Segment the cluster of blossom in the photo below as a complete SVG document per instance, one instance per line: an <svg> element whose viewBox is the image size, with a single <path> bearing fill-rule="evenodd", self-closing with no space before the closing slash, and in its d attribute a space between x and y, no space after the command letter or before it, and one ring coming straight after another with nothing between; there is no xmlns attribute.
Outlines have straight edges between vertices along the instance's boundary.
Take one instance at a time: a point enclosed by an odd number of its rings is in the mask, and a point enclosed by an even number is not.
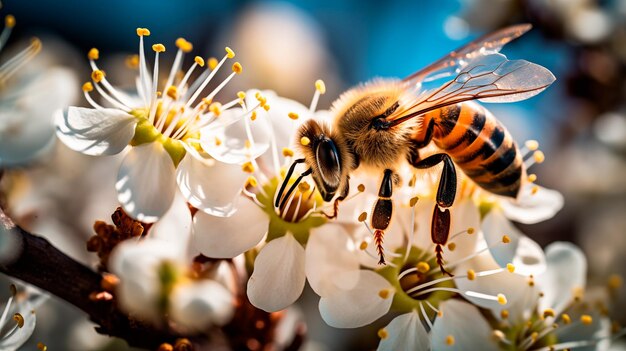
<svg viewBox="0 0 626 351"><path fill-rule="evenodd" d="M54 98L54 103L19 103L15 108L36 107L44 115L54 116L56 135L69 148L91 156L123 155L115 183L118 201L125 214L147 229L113 246L103 268L112 274L108 280L112 296L126 312L155 325L167 325L181 333L198 333L230 322L241 303L240 284L234 277L247 277L245 292L251 304L264 311L274 312L289 308L301 296L306 281L320 297L319 312L326 323L336 328L356 328L372 324L384 316L396 316L378 332L380 350L472 350L476 349L555 350L579 347L600 347L611 339L611 323L602 309L585 295L586 260L580 250L568 243L552 243L545 251L510 222L536 223L553 217L564 203L560 193L535 185L536 176L530 174L516 201L493 196L466 179L461 179L446 250L446 267L454 276L445 276L438 270L429 231L437 184L435 176L406 168L401 171L402 184L394 197L397 208L384 242L389 265L378 266L367 216L376 198L376 178L368 173L351 175L353 193L339 206L339 218L330 221L322 214L332 208L323 202L312 181L305 179L289 196L284 207L273 206L278 188L285 180L286 168L297 156L293 144L309 142L293 139L298 126L312 118L330 123L330 111L316 111L319 98L325 91L324 83L318 80L310 107L266 91L239 92L230 102L218 103L214 98L243 67L235 61L230 74L212 89L207 89L221 67L236 55L229 47L221 60L195 57L191 66L183 70L184 56L192 50L192 44L181 38L176 41L177 53L164 83L160 79L159 57L166 51L164 44L153 44L154 58L151 71L143 44L150 30L138 27L139 55L131 60L139 71L134 95L113 86L98 65L99 51L93 48L88 54L92 80L81 87L91 108L71 107L62 111L63 99ZM40 153L44 144L12 160L16 150L27 150L4 133L17 127L51 129L51 122L25 117L16 122L0 115L0 165L6 166L28 160ZM3 79L8 78L40 45L35 44L0 68ZM523 146L527 168L544 160L536 142L530 141ZM34 327L34 320L17 311L14 318L27 337ZM15 328L2 336L1 346L17 345ZM11 307L11 297L0 319L1 331ZM11 102L21 91L11 89ZM33 310L26 300L20 310ZM5 32L13 26L8 18ZM203 264L213 258L217 264Z"/></svg>

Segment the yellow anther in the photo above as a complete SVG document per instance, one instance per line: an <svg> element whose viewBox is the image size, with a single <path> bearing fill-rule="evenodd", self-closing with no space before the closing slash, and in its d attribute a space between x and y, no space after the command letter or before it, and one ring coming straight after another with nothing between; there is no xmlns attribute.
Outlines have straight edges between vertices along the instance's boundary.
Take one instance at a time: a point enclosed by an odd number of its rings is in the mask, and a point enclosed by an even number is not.
<svg viewBox="0 0 626 351"><path fill-rule="evenodd" d="M181 50L186 53L192 51L193 47L192 43L183 38L179 38L175 41L175 45Z"/></svg>
<svg viewBox="0 0 626 351"><path fill-rule="evenodd" d="M563 313L561 316L561 318L564 324L570 324L571 322L571 317L567 314Z"/></svg>
<svg viewBox="0 0 626 351"><path fill-rule="evenodd" d="M158 53L165 52L165 46L162 44L155 44L151 46L153 50L154 51Z"/></svg>
<svg viewBox="0 0 626 351"><path fill-rule="evenodd" d="M257 115L256 111L252 111L250 118L252 121L256 120L257 116Z"/></svg>
<svg viewBox="0 0 626 351"><path fill-rule="evenodd" d="M529 150L534 151L538 149L539 145L538 141L534 140L527 140L525 143L525 145Z"/></svg>
<svg viewBox="0 0 626 351"><path fill-rule="evenodd" d="M385 299L386 299L390 296L390 292L389 289L381 289L378 294L380 298Z"/></svg>
<svg viewBox="0 0 626 351"><path fill-rule="evenodd" d="M136 31L138 36L148 36L150 35L150 31L146 28L137 28L137 30Z"/></svg>
<svg viewBox="0 0 626 351"><path fill-rule="evenodd" d="M177 87L172 85L173 86L169 86L166 90L166 95L171 98L175 100L178 99L178 91Z"/></svg>
<svg viewBox="0 0 626 351"><path fill-rule="evenodd" d="M222 144L222 140L218 137L215 137L215 144L216 146L220 146Z"/></svg>
<svg viewBox="0 0 626 351"><path fill-rule="evenodd" d="M46 345L41 342L38 342L37 345L37 349L41 351L46 351L48 350Z"/></svg>
<svg viewBox="0 0 626 351"><path fill-rule="evenodd" d="M411 198L409 202L409 205L412 207L414 207L417 203L419 199L420 198L416 196L416 197Z"/></svg>
<svg viewBox="0 0 626 351"><path fill-rule="evenodd" d="M217 66L219 62L215 57L210 57L208 60L208 65L209 69L214 70Z"/></svg>
<svg viewBox="0 0 626 351"><path fill-rule="evenodd" d="M33 49L34 50L38 51L41 49L42 43L40 39L36 37L35 37L31 39L31 45Z"/></svg>
<svg viewBox="0 0 626 351"><path fill-rule="evenodd" d="M537 179L537 175L535 174L529 174L528 177L528 181L532 183L533 181L534 183Z"/></svg>
<svg viewBox="0 0 626 351"><path fill-rule="evenodd" d="M369 244L365 241L362 241L359 246L359 249L362 250L362 251L367 249L368 245Z"/></svg>
<svg viewBox="0 0 626 351"><path fill-rule="evenodd" d="M247 179L246 184L246 186L256 187L258 184L258 183L257 179L253 176L249 176Z"/></svg>
<svg viewBox="0 0 626 351"><path fill-rule="evenodd" d="M263 108L265 111L269 111L270 110L270 106L269 104L265 104L263 107Z"/></svg>
<svg viewBox="0 0 626 351"><path fill-rule="evenodd" d="M384 339L388 338L388 333L386 329L384 328L382 328L378 330L377 334L380 339Z"/></svg>
<svg viewBox="0 0 626 351"><path fill-rule="evenodd" d="M591 316L585 314L580 317L580 321L585 325L591 325L593 322L593 320Z"/></svg>
<svg viewBox="0 0 626 351"><path fill-rule="evenodd" d="M5 18L5 26L9 28L11 28L15 27L16 23L16 20L14 16L12 15L7 15Z"/></svg>
<svg viewBox="0 0 626 351"><path fill-rule="evenodd" d="M469 269L467 272L467 279L471 281L476 279L476 274L474 270L473 269Z"/></svg>
<svg viewBox="0 0 626 351"><path fill-rule="evenodd" d="M616 274L614 274L610 276L608 280L608 284L609 289L616 290L620 288L623 284L623 280L621 276Z"/></svg>
<svg viewBox="0 0 626 351"><path fill-rule="evenodd" d="M300 141L301 145L306 146L308 146L310 143L310 139L307 137L305 136L300 139Z"/></svg>
<svg viewBox="0 0 626 351"><path fill-rule="evenodd" d="M500 305L505 305L507 304L507 300L505 295L500 293L501 294L497 294L497 300Z"/></svg>
<svg viewBox="0 0 626 351"><path fill-rule="evenodd" d="M440 309L437 313L437 315L439 318L443 317L443 311L441 310Z"/></svg>
<svg viewBox="0 0 626 351"><path fill-rule="evenodd" d="M15 313L13 316L13 318L15 321L18 327L21 328L24 326L24 317L19 313Z"/></svg>
<svg viewBox="0 0 626 351"><path fill-rule="evenodd" d="M453 346L455 343L455 339L453 335L448 335L446 338L445 343L446 341L446 345L451 346Z"/></svg>
<svg viewBox="0 0 626 351"><path fill-rule="evenodd" d="M545 156L543 152L539 150L538 150L533 153L533 157L536 163L540 164L544 162L545 160Z"/></svg>
<svg viewBox="0 0 626 351"><path fill-rule="evenodd" d="M244 143L244 147L247 149L249 149L253 146L252 145L250 140L246 140Z"/></svg>
<svg viewBox="0 0 626 351"><path fill-rule="evenodd" d="M199 56L195 56L194 59L195 63L201 67L204 67L205 63L205 62L203 58Z"/></svg>
<svg viewBox="0 0 626 351"><path fill-rule="evenodd" d="M302 193L304 193L310 190L311 188L311 187L308 182L301 182L298 186L299 191Z"/></svg>
<svg viewBox="0 0 626 351"><path fill-rule="evenodd" d="M501 309L500 315L502 319L507 319L509 316L509 311L507 309L503 309L502 311Z"/></svg>
<svg viewBox="0 0 626 351"><path fill-rule="evenodd" d="M502 242L506 244L510 243L510 241L511 241L509 236L507 235L503 235L502 238Z"/></svg>
<svg viewBox="0 0 626 351"><path fill-rule="evenodd" d="M137 55L130 55L125 59L125 63L128 68L134 69L138 68L139 64L139 56Z"/></svg>
<svg viewBox="0 0 626 351"><path fill-rule="evenodd" d="M242 170L247 173L253 173L255 169L252 163L251 162L247 162L242 165Z"/></svg>
<svg viewBox="0 0 626 351"><path fill-rule="evenodd" d="M242 66L239 62L235 62L232 67L233 72L235 72L237 74L241 74L243 70Z"/></svg>
<svg viewBox="0 0 626 351"><path fill-rule="evenodd" d="M292 157L294 155L294 151L291 149L287 147L285 147L282 149L282 153L284 157Z"/></svg>
<svg viewBox="0 0 626 351"><path fill-rule="evenodd" d="M325 84L323 80L319 79L320 80L316 80L315 85L316 90L321 94L325 94L326 90Z"/></svg>
<svg viewBox="0 0 626 351"><path fill-rule="evenodd" d="M95 60L94 61L99 59L99 51L97 48L93 48L91 49L90 49L87 56L88 56L88 59L93 60Z"/></svg>
<svg viewBox="0 0 626 351"><path fill-rule="evenodd" d="M257 100L261 98L261 96L262 96L260 91L256 91L254 96Z"/></svg>
<svg viewBox="0 0 626 351"><path fill-rule="evenodd" d="M508 263L506 266L508 271L511 273L513 273L515 271L515 267L512 263Z"/></svg>
<svg viewBox="0 0 626 351"><path fill-rule="evenodd" d="M288 115L289 118L293 120L297 120L299 117L299 115L297 113L293 112L289 112Z"/></svg>
<svg viewBox="0 0 626 351"><path fill-rule="evenodd" d="M227 56L230 60L231 59L235 57L235 53L231 48L227 47L225 47L225 52L226 50Z"/></svg>
<svg viewBox="0 0 626 351"><path fill-rule="evenodd" d="M367 212L362 212L358 217L358 221L360 222L364 222L367 218Z"/></svg>
<svg viewBox="0 0 626 351"><path fill-rule="evenodd" d="M426 273L430 271L430 266L427 262L421 261L417 264L416 269L417 267L418 272L422 273Z"/></svg>
<svg viewBox="0 0 626 351"><path fill-rule="evenodd" d="M360 192L364 192L365 191L365 187L364 184L360 184L357 186L357 190Z"/></svg>
<svg viewBox="0 0 626 351"><path fill-rule="evenodd" d="M469 227L467 230L467 232L470 236L471 235L475 233L475 229L473 227Z"/></svg>
<svg viewBox="0 0 626 351"><path fill-rule="evenodd" d="M555 311L553 309L549 308L548 308L543 311L543 318L554 317L555 317Z"/></svg>
<svg viewBox="0 0 626 351"><path fill-rule="evenodd" d="M89 92L93 91L94 88L92 83L91 82L87 82L82 85L82 90L85 92Z"/></svg>
<svg viewBox="0 0 626 351"><path fill-rule="evenodd" d="M448 245L448 249L451 251L454 251L456 248L456 244L452 242L453 243L449 243Z"/></svg>
<svg viewBox="0 0 626 351"><path fill-rule="evenodd" d="M212 102L209 107L209 111L218 116L221 114L221 110L222 106L221 103L217 102Z"/></svg>
<svg viewBox="0 0 626 351"><path fill-rule="evenodd" d="M530 337L534 344L535 341L536 342L537 339L539 334L537 333L539 332L535 332L531 333Z"/></svg>
<svg viewBox="0 0 626 351"><path fill-rule="evenodd" d="M94 70L91 75L92 80L97 83L101 82L104 78L105 77L105 73L103 71L99 70Z"/></svg>
<svg viewBox="0 0 626 351"><path fill-rule="evenodd" d="M573 296L575 301L580 301L583 299L584 295L584 288L580 287L576 287L572 289Z"/></svg>
<svg viewBox="0 0 626 351"><path fill-rule="evenodd" d="M244 98L245 100L246 94L246 93L242 91L238 91L240 92L237 92L237 96L238 98L243 100Z"/></svg>

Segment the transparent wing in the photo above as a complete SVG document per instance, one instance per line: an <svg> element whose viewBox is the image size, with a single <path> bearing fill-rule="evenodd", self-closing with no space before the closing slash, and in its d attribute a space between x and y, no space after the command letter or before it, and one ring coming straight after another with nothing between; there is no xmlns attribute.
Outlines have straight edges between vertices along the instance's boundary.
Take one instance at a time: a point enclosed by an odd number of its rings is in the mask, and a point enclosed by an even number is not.
<svg viewBox="0 0 626 351"><path fill-rule="evenodd" d="M510 102L523 100L538 94L555 81L554 75L546 68L524 60L508 60L503 54L495 53L483 56L479 56L469 61L453 79L436 88L420 92L413 101L407 102L404 108L398 110L387 118L392 126L435 109L462 102L476 99L486 102Z"/></svg>
<svg viewBox="0 0 626 351"><path fill-rule="evenodd" d="M480 56L498 53L504 45L526 33L532 26L529 24L522 24L512 26L487 34L476 40L451 52L446 56L405 78L404 81L419 85L423 82L452 75L458 72L472 60Z"/></svg>

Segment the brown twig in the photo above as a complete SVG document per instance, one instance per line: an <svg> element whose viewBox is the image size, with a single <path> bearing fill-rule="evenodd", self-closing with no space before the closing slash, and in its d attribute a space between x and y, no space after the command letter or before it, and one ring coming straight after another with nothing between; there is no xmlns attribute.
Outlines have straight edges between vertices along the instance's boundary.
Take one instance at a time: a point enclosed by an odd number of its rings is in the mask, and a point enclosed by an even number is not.
<svg viewBox="0 0 626 351"><path fill-rule="evenodd" d="M101 284L102 276L98 273L72 259L50 244L46 239L32 234L15 225L0 207L0 224L6 230L16 235L18 244L16 258L8 262L0 262L0 272L34 285L63 299L85 312L93 322L99 325L96 329L99 333L122 338L131 346L155 349L163 342L174 342L178 336L159 329L135 319L117 309L113 301L92 299L92 294L102 292Z"/></svg>

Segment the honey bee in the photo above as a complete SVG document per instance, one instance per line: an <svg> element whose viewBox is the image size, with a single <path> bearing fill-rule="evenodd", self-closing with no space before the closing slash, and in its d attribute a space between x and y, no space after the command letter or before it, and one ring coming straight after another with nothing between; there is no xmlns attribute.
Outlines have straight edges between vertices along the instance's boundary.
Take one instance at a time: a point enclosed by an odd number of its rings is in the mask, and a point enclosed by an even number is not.
<svg viewBox="0 0 626 351"><path fill-rule="evenodd" d="M509 60L499 52L503 46L527 32L532 26L523 24L509 27L484 36L456 50L421 70L403 79L378 79L351 89L341 95L332 105L333 124L329 125L310 119L298 129L297 144L302 157L293 162L275 199L275 207L282 207L302 178L311 175L324 201L329 202L334 198L332 218L336 217L339 203L349 195L349 174L359 168L382 173L382 180L370 218L380 264L385 264L383 237L393 215L392 192L399 179L395 171L403 161L418 169L427 169L443 163L431 225L431 238L435 246L436 260L443 274L452 275L444 269L443 249L448 239L451 220L449 208L454 204L457 187L457 168L486 191L516 199L526 172L520 151L506 128L487 110L472 100L488 102L510 102L524 100L541 92L555 80L554 75L544 67L522 60ZM285 195L286 185L298 164L305 164L306 168ZM439 152L424 158L420 154L420 150L433 142ZM440 81L445 82L432 88L425 87Z"/></svg>

